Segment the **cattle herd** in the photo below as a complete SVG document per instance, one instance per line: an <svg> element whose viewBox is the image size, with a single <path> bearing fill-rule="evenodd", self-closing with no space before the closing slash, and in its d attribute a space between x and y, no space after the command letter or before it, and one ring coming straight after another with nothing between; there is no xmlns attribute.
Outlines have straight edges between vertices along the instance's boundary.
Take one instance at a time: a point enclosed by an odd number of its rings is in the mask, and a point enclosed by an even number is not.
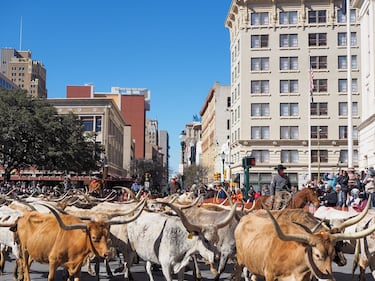
<svg viewBox="0 0 375 281"><path fill-rule="evenodd" d="M192 265L196 281L202 278L197 261L203 261L211 271L213 280L219 280L229 260L235 264L231 280L259 280L263 278L267 281L335 280L332 271L332 262L344 267L347 263L343 245L350 244L355 248L353 271L359 266L359 280L365 280L365 270L369 266L375 277L375 229L374 212L367 205L365 210L361 212L337 210L333 208L321 207L313 214L307 212L305 208L275 210L244 208L244 204L231 202L226 206L221 204L205 203L200 198L188 193L181 195L152 199L133 194L131 190L123 188L129 195L130 200L122 202L114 201L113 197L97 198L87 193L66 194L60 197L31 196L20 199L9 198L5 195L1 198L0 217L0 271L4 271L5 256L11 253L16 259L13 275L15 280L30 281L30 267L33 262L49 264L48 281L54 280L56 270L60 267L64 268L64 279L80 280L82 267L87 266L91 270L90 263L95 262L95 273L99 280L99 263L104 261L108 276L114 274L107 261L118 259L121 266L114 271L120 272L126 280L132 280L132 266L140 259L145 262L145 268L150 280L154 280L152 272L153 266L159 266L165 279L171 281L176 274L179 280L184 280L184 273L188 265Z"/></svg>

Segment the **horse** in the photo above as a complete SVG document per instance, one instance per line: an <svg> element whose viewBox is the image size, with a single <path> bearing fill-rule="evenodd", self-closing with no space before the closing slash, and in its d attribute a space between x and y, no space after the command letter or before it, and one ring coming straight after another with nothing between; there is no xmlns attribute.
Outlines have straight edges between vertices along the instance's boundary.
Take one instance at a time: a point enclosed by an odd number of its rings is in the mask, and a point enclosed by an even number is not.
<svg viewBox="0 0 375 281"><path fill-rule="evenodd" d="M298 191L292 195L290 201L286 204L285 208L295 209L300 208L304 208L308 202L313 203L316 208L320 207L320 203L317 192L315 188L305 188L303 189ZM254 209L272 209L272 205L271 203L270 196L268 195L263 195L256 199Z"/></svg>
<svg viewBox="0 0 375 281"><path fill-rule="evenodd" d="M98 193L101 198L103 193L104 180L102 179L94 179L90 182L89 189L88 193L91 194Z"/></svg>

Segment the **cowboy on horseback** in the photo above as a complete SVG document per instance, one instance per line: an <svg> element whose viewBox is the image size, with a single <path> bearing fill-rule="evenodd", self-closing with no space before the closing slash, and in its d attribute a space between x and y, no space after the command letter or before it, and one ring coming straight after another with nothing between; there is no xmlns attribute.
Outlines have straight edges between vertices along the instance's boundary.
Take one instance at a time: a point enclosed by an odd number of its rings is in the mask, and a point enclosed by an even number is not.
<svg viewBox="0 0 375 281"><path fill-rule="evenodd" d="M270 186L269 186L271 198L273 209L277 210L287 206L291 198L291 193L290 195L291 188L291 184L289 178L283 171L287 168L281 164L278 165L278 166L273 169L277 170L277 174L273 176Z"/></svg>

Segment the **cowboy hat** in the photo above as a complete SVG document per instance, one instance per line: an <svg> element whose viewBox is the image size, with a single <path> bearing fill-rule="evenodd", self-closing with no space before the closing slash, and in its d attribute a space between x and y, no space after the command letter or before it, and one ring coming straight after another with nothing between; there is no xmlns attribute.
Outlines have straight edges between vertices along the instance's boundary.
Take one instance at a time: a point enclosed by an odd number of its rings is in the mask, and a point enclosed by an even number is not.
<svg viewBox="0 0 375 281"><path fill-rule="evenodd" d="M281 164L278 164L280 165L276 165L278 166L273 169L277 170L283 170L288 169L286 167Z"/></svg>

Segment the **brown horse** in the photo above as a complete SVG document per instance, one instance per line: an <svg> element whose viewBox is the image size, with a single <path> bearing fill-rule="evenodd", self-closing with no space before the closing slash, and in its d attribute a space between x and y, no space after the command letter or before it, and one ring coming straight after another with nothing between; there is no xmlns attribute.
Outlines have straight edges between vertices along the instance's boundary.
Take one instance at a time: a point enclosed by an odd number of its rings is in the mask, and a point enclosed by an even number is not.
<svg viewBox="0 0 375 281"><path fill-rule="evenodd" d="M102 179L94 179L90 182L89 189L89 194L91 194L95 191L99 193L100 196L102 196L103 187L104 183L104 180Z"/></svg>
<svg viewBox="0 0 375 281"><path fill-rule="evenodd" d="M287 208L295 209L300 208L304 208L308 202L313 203L316 208L319 207L319 200L318 195L315 188L305 188L303 189L298 191L294 194L286 207ZM270 200L270 196L267 195L263 195L256 199L254 209L263 209L264 207L268 209L272 209L271 201Z"/></svg>

